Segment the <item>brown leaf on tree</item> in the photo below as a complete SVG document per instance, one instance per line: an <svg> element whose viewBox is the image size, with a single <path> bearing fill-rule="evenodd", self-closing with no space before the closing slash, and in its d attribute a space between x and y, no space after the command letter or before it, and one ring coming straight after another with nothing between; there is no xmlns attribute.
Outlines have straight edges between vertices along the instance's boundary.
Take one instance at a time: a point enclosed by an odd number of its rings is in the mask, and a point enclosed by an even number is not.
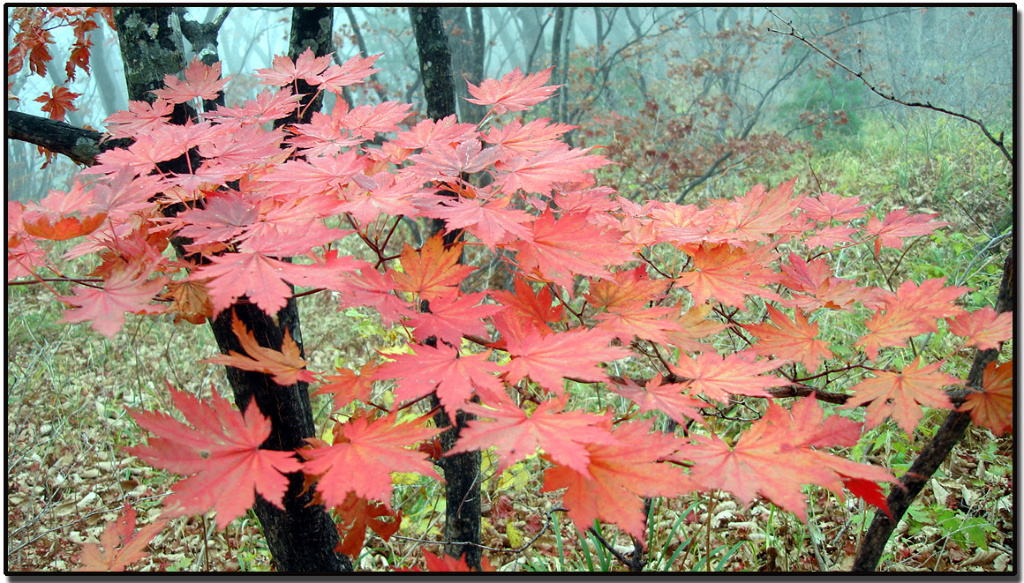
<svg viewBox="0 0 1024 583"><path fill-rule="evenodd" d="M184 320L197 325L204 324L206 320L214 315L213 307L205 285L200 281L172 281L166 284L166 291L158 297L162 299L170 299L171 303L168 311L174 315L176 323Z"/></svg>
<svg viewBox="0 0 1024 583"><path fill-rule="evenodd" d="M305 369L306 361L301 358L298 346L291 337L289 331L285 330L281 351L259 345L254 335L237 316L233 313L232 329L247 354L241 354L232 350L227 354L199 361L203 363L220 364L240 369L272 375L273 382L283 386L292 385L299 381L315 382L316 378L311 372Z"/></svg>

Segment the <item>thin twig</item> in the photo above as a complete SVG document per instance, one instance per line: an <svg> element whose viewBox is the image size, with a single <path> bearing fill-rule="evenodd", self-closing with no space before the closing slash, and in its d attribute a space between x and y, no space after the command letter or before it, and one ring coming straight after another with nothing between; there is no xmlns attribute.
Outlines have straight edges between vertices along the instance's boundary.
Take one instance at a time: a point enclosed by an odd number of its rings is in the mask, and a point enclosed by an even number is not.
<svg viewBox="0 0 1024 583"><path fill-rule="evenodd" d="M1011 166L1015 166L1014 155L1009 152L1004 142L1002 132L998 138L994 137L982 121L965 114L934 105L929 102L916 102L903 100L890 93L880 90L865 77L863 72L856 72L832 56L823 51L797 31L791 21L785 20L770 9L767 9L770 14L788 27L788 31L777 30L769 27L767 31L791 37L798 40L833 64L860 80L871 91L883 99L909 107L924 108L962 119L976 125L983 133L990 143L996 146Z"/></svg>

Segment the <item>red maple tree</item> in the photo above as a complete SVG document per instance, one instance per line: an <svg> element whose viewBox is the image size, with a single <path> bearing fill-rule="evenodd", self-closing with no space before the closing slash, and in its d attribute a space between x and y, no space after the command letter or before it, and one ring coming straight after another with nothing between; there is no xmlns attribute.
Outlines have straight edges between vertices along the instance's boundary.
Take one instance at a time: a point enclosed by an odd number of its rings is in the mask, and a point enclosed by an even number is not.
<svg viewBox="0 0 1024 583"><path fill-rule="evenodd" d="M939 369L943 361L889 370L881 358L949 319L955 332L984 347L1007 338L1006 322L985 311L969 317L955 302L966 290L934 279L883 290L836 277L820 249L822 234L804 226L860 217L859 200L797 192L794 181L701 206L658 201L636 204L596 184L589 171L610 161L558 140L565 127L507 117L552 96L547 70L524 76L520 71L470 87L472 102L491 108L479 128L444 120L401 127L410 107L396 102L337 108L305 125L265 129L294 110L293 86L298 80L333 93L372 74L374 57L335 65L308 52L294 61L282 56L256 74L270 90L239 106L201 109L223 86L218 67L195 61L148 105L137 104L108 120L116 136L133 138L133 146L103 154L68 193L55 193L38 203L8 203L8 278L43 280L62 273L46 253L56 240L82 238L70 255L98 258L92 280L74 285L65 318L113 336L127 314L170 313L194 323L245 301L272 316L298 293L335 291L342 306L372 309L404 336L407 348L369 362L359 370L309 371L290 336L279 350L264 346L239 322L233 327L243 350L206 361L274 375L275 382L317 381L338 407L361 401L357 415L336 421L332 443L314 440L295 453L261 449L270 425L254 402L240 413L216 396L210 405L172 389L171 396L190 427L161 412L131 412L155 437L128 451L152 464L186 476L166 501L167 517L215 509L220 529L252 505L257 494L280 506L287 472L305 472L320 502L335 508L348 528L393 533L392 473L414 472L437 478L429 455L415 446L437 435L428 415L405 411L433 393L450 417L460 410L478 415L448 454L495 447L501 468L538 453L546 466L542 491L562 491L562 504L579 529L607 521L644 543L644 498L723 489L747 503L759 495L805 519L802 486L809 483L842 495L845 489L886 511L878 483L895 481L890 471L827 453L824 448L853 446L863 430L891 417L909 434L921 418L921 406L951 407L940 388L962 382ZM896 211L852 224L851 237L834 245L864 244L877 253L940 227L933 216ZM826 382L821 368L854 392L846 407L868 404L863 424L806 397L784 407L771 391ZM498 258L514 278L510 289L465 290L474 267L461 263L467 248ZM418 248L392 237L403 218L443 218L464 240L447 244L440 234ZM979 423L1006 430L1004 369L967 406ZM761 415L735 440L722 439L707 414L742 398ZM828 310L859 310L868 315L865 332L822 335L820 323ZM589 412L568 404L573 390L626 396L621 407ZM169 104L191 101L202 113L192 126L173 126ZM199 160L190 173L161 172L158 163L184 155ZM118 565L139 555L133 551L112 559L89 550L86 566ZM163 251L173 237L184 237L191 261L170 259ZM371 260L340 255L338 242L359 239ZM357 554L362 536L346 536L343 551ZM718 333L732 339L731 349L707 339ZM384 406L378 391L392 391L393 406ZM831 341L847 345L842 357L828 348ZM870 371L872 378L855 382L852 371ZM684 435L672 429L695 420ZM468 175L487 175L486 187ZM186 209L167 218L173 204Z"/></svg>

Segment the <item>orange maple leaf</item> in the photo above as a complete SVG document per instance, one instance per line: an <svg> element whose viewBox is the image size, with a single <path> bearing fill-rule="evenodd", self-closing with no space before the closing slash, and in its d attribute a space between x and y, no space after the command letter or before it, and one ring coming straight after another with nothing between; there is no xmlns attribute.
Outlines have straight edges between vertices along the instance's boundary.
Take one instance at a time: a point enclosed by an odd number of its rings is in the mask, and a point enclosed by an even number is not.
<svg viewBox="0 0 1024 583"><path fill-rule="evenodd" d="M678 376L691 381L689 386L692 395L700 394L723 403L728 403L730 395L743 395L763 397L771 396L763 389L771 387L785 386L790 382L783 378L758 375L775 369L785 364L786 360L767 360L758 362L753 354L747 353L730 354L724 357L714 353L703 353L695 358L689 354L681 353L678 363L670 366L671 371Z"/></svg>
<svg viewBox="0 0 1024 583"><path fill-rule="evenodd" d="M338 375L323 375L324 382L313 395L326 394L333 394L334 410L337 411L356 399L367 403L373 389L373 382L377 368L371 361L362 366L358 373L346 368L336 367Z"/></svg>
<svg viewBox="0 0 1024 583"><path fill-rule="evenodd" d="M581 531L591 528L595 520L599 519L616 524L619 528L643 542L647 531L644 523L643 498L655 496L679 496L694 490L693 483L675 466L658 462L671 456L682 444L672 435L660 433L649 433L653 419L619 424L612 432L617 444L584 444L589 453L588 469L591 478L567 466L559 464L545 471L541 493L566 488L563 498L569 516Z"/></svg>
<svg viewBox="0 0 1024 583"><path fill-rule="evenodd" d="M189 394L175 390L168 385L173 403L192 427L160 412L128 411L136 423L154 434L146 445L124 449L155 467L190 477L176 483L172 494L164 500L165 513L170 517L206 512L212 508L217 513L216 524L222 530L235 518L245 513L255 502L255 493L282 510L284 496L288 486L288 479L284 474L300 471L301 467L293 452L261 449L263 443L271 434L271 421L261 413L257 405L252 401L244 414L232 408L230 403L214 392L210 405Z"/></svg>
<svg viewBox="0 0 1024 583"><path fill-rule="evenodd" d="M23 223L26 232L34 237L57 241L62 241L90 234L103 224L107 217L107 213L100 213L86 217L64 216L57 219L51 223L50 217L44 215L32 222L27 221Z"/></svg>
<svg viewBox="0 0 1024 583"><path fill-rule="evenodd" d="M34 100L43 104L40 109L44 112L48 112L50 120L63 121L67 111L76 111L77 109L73 104L73 100L81 95L73 92L61 86L54 86L50 93L45 92L39 97Z"/></svg>
<svg viewBox="0 0 1024 583"><path fill-rule="evenodd" d="M965 346L975 346L980 350L998 349L1003 342L1013 337L1014 312L1006 312L998 314L990 305L974 312L961 314L955 318L948 319L950 333L967 338Z"/></svg>
<svg viewBox="0 0 1024 583"><path fill-rule="evenodd" d="M400 258L402 272L391 269L387 270L399 290L419 294L422 299L430 300L447 294L459 286L463 279L476 268L460 264L463 243L457 243L445 250L442 234L438 233L429 239L418 251L406 244Z"/></svg>
<svg viewBox="0 0 1024 583"><path fill-rule="evenodd" d="M493 421L477 419L468 421L468 427L461 431L459 440L446 455L478 450L493 446L497 448L499 474L514 463L524 459L540 448L553 460L588 477L589 453L585 445L589 443L614 444L618 442L602 424L607 420L604 416L578 411L563 411L566 401L566 394L559 398L542 402L531 415L506 398L490 407L469 403L463 407L465 411Z"/></svg>
<svg viewBox="0 0 1024 583"><path fill-rule="evenodd" d="M865 424L869 429L881 424L886 417L892 417L903 430L910 436L923 416L922 406L937 408L952 409L952 404L947 394L941 390L944 386L964 384L962 379L937 371L944 361L921 367L919 357L900 372L878 371L875 378L864 380L851 389L854 393L842 408L852 408L868 403L866 411Z"/></svg>
<svg viewBox="0 0 1024 583"><path fill-rule="evenodd" d="M997 437L1013 429L1013 360L997 365L993 361L984 369L983 380L983 391L968 394L965 401L957 411L964 412L969 411L973 422L978 425L990 429Z"/></svg>
<svg viewBox="0 0 1024 583"><path fill-rule="evenodd" d="M149 556L144 550L149 543L166 525L167 519L162 519L145 526L135 533L136 513L130 504L126 503L122 515L108 523L100 536L100 546L91 542L84 543L81 551L76 560L82 564L78 571L124 571L126 566Z"/></svg>
<svg viewBox="0 0 1024 583"><path fill-rule="evenodd" d="M236 313L232 312L232 330L246 353L243 354L230 349L227 355L222 355L199 361L203 363L220 364L243 370L258 372L271 375L274 382L283 386L293 385L300 381L315 382L316 378L313 373L305 369L306 361L300 357L300 350L287 329L285 331L281 350L260 346L254 335L238 317Z"/></svg>
<svg viewBox="0 0 1024 583"><path fill-rule="evenodd" d="M946 277L922 281L920 285L910 281L904 282L894 294L886 291L881 308L867 321L866 326L869 332L853 345L863 347L866 354L873 360L877 358L879 348L884 346L895 347L905 346L908 338L921 334L937 331L936 321L941 318L951 318L961 314L965 311L954 303L957 298L971 289L957 286L944 286Z"/></svg>
<svg viewBox="0 0 1024 583"><path fill-rule="evenodd" d="M749 503L759 494L806 522L806 514L801 484L818 484L842 497L843 486L852 483L854 493L873 503L880 502L886 512L884 497L877 496L878 486L866 482L897 481L885 468L856 463L813 449L815 447L850 446L856 443L862 424L835 415L823 421L822 409L813 397L798 401L789 412L770 400L764 416L749 428L731 448L716 434L693 436L693 443L683 448L675 459L692 463L690 477L699 488L726 490L733 493L744 503Z"/></svg>
<svg viewBox="0 0 1024 583"><path fill-rule="evenodd" d="M340 534L344 534L343 540L339 542L335 550L356 559L362 549L366 536L367 526L377 534L386 542L399 530L402 518L401 511L396 512L383 504L350 494L342 505L333 508L340 520L337 526Z"/></svg>
<svg viewBox="0 0 1024 583"><path fill-rule="evenodd" d="M771 251L766 247L750 250L726 244L683 245L683 251L692 256L694 270L682 273L677 279L678 283L688 288L697 304L713 299L724 305L735 307L745 310L745 295L754 295L769 300L782 300L776 294L761 286L778 281L778 275L767 266L772 259Z"/></svg>
<svg viewBox="0 0 1024 583"><path fill-rule="evenodd" d="M391 472L414 472L442 480L425 454L411 447L438 434L441 430L422 426L428 417L396 424L397 413L392 413L385 417L373 420L363 416L354 417L346 423L334 425L334 445L298 450L304 459L303 470L307 475L318 475L316 490L328 507L342 505L350 493L368 499L379 500L389 509L392 490Z"/></svg>
<svg viewBox="0 0 1024 583"><path fill-rule="evenodd" d="M795 320L791 320L782 312L769 305L767 309L774 326L764 323L742 325L742 327L761 339L749 348L761 356L773 356L777 358L802 362L809 373L814 373L822 359L833 358L826 342L817 339L818 323L809 324L805 315L799 310L795 311Z"/></svg>
<svg viewBox="0 0 1024 583"><path fill-rule="evenodd" d="M713 308L710 304L696 304L683 314L676 317L675 322L680 325L679 329L665 331L668 338L668 343L686 352L703 352L711 349L708 345L697 341L697 339L707 337L720 332L731 325L707 319Z"/></svg>
<svg viewBox="0 0 1024 583"><path fill-rule="evenodd" d="M703 418L697 409L709 407L708 403L688 396L682 392L687 389L689 383L663 383L663 378L660 372L641 388L633 379L625 378L625 384L608 384L611 390L639 405L641 412L656 410L661 411L681 425L687 425L686 417L703 423Z"/></svg>

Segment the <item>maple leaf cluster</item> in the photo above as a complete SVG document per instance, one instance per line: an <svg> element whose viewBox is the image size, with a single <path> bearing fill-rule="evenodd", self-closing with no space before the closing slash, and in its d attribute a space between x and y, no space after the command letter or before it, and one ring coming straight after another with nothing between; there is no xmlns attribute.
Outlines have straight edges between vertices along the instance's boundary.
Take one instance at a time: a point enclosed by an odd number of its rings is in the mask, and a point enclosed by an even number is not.
<svg viewBox="0 0 1024 583"><path fill-rule="evenodd" d="M292 337L278 347L262 346L238 319L232 327L243 349L205 361L266 374L282 385L311 381L340 408L359 402L368 407L334 426L330 441L313 440L297 454L261 449L271 427L254 403L239 413L217 396L209 405L178 391L170 392L187 425L159 411L131 413L155 437L130 452L156 466L187 476L164 503L170 516L215 510L221 529L253 504L256 494L281 507L289 473L302 471L319 502L332 507L348 528L393 533L402 517L391 507L392 473L413 472L439 479L429 455L415 446L439 434L426 416L404 410L432 394L451 418L460 410L477 415L446 455L494 447L500 470L533 455L545 463L543 491L560 491L569 516L581 530L601 519L644 541L643 499L723 488L746 502L760 495L803 518L801 484L816 484L841 495L844 488L885 510L877 482L894 481L889 471L824 453L823 448L852 446L863 431L890 417L909 433L921 417L921 407L951 407L941 388L962 383L939 369L943 362L910 365L898 371L867 365L946 321L951 332L982 348L1010 338L1009 321L986 310L969 314L955 302L967 290L938 279L904 283L894 291L839 278L816 247L874 245L876 253L942 226L929 215L909 215L901 209L867 219L858 198L796 193L796 180L701 205L651 201L639 205L596 183L590 171L609 162L591 149L569 147L561 137L573 127L544 120L502 120L553 95L547 71L525 75L518 71L470 89L474 103L492 108L482 126L460 123L453 117L404 125L412 106L394 102L352 107L339 98L330 113L313 113L308 122L271 130L268 126L298 110L297 81L334 94L372 74L376 57L355 58L339 65L308 51L295 60L280 56L256 75L267 88L243 104L201 110L223 87L219 68L194 61L148 104L135 102L107 120L110 135L134 140L130 146L104 152L67 193L55 191L38 203L8 203L8 278L42 278L47 271L62 273L45 253L49 241L82 238L68 256L97 256L101 264L68 296L66 318L113 337L129 314L159 314L199 322L247 301L273 317L299 289L336 292L340 308L368 307L407 338L404 345L354 370L309 371ZM771 401L773 391L853 370L869 370L873 376L855 385L846 406L867 405L866 423L854 422L804 398L787 409ZM731 445L715 434L706 413L750 397L770 400L761 417ZM859 356L838 359L820 332L822 312L868 313L866 334L847 338ZM975 418L998 431L1006 430L1004 369L998 369L969 406ZM441 219L464 236L453 242L439 233L417 247L394 238L402 219ZM463 262L470 252L498 258L512 277L509 289L470 289L478 268ZM569 382L631 402L624 415L570 408ZM188 101L201 113L188 125L171 124L170 111ZM685 437L658 430L656 413L693 428ZM361 259L339 253L339 241L361 240L370 252ZM743 349L720 354L712 337L728 333ZM163 253L171 238L179 237L189 257L175 260ZM343 551L355 554L363 541L360 535L344 540ZM167 171L166 161L188 160L188 171ZM391 391L394 406L381 405L382 391ZM647 374L637 381L618 370Z"/></svg>
<svg viewBox="0 0 1024 583"><path fill-rule="evenodd" d="M43 77L47 76L47 67L54 57L50 51L55 41L52 31L61 27L71 27L74 39L65 67L65 72L68 82L74 81L78 70L89 73L90 53L93 43L88 33L97 28L104 22L114 31L113 7L13 7L8 13L8 25L11 30L16 30L7 59L8 99L18 99L11 92L13 82L11 77L21 71L28 61L30 73ZM53 120L62 121L67 111L77 109L73 104L74 99L81 96L60 85L33 100L43 104L41 108Z"/></svg>

